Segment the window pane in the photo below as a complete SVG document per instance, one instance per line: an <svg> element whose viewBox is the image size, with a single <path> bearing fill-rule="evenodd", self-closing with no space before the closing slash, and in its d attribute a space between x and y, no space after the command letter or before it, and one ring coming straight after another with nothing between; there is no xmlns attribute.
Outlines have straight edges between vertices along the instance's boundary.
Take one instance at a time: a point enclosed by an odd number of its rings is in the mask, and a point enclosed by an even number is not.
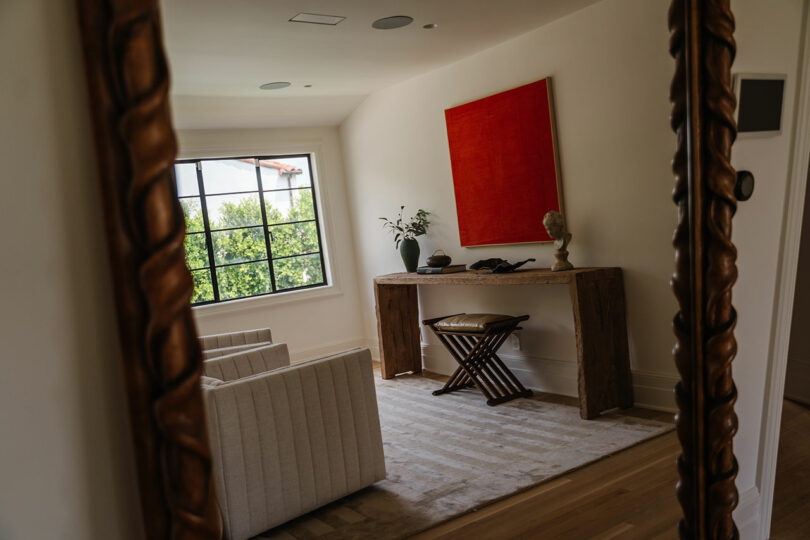
<svg viewBox="0 0 810 540"><path fill-rule="evenodd" d="M194 292L192 298L192 303L205 302L214 300L214 296L210 270L205 269L192 272L192 274L194 281Z"/></svg>
<svg viewBox="0 0 810 540"><path fill-rule="evenodd" d="M285 289L302 286L320 284L324 282L323 271L319 254L282 259L273 261L277 288L280 290Z"/></svg>
<svg viewBox="0 0 810 540"><path fill-rule="evenodd" d="M187 234L184 242L186 258L186 262L189 269L195 270L196 269L209 267L208 252L204 233L195 233L193 234Z"/></svg>
<svg viewBox="0 0 810 540"><path fill-rule="evenodd" d="M315 222L307 222L287 225L280 225L269 227L272 252L274 258L279 257L304 254L319 251L319 247L317 231Z"/></svg>
<svg viewBox="0 0 810 540"><path fill-rule="evenodd" d="M252 158L242 160L236 159L208 161L202 161L202 172L205 194L212 194L258 190L255 165Z"/></svg>
<svg viewBox="0 0 810 540"><path fill-rule="evenodd" d="M193 232L204 231L204 224L201 206L201 202L199 198L190 198L188 199L181 199L180 203L183 209L186 223L186 228L187 232Z"/></svg>
<svg viewBox="0 0 810 540"><path fill-rule="evenodd" d="M267 293L271 292L271 282L269 269L267 261L258 262L224 267L217 269L218 286L221 300L231 299Z"/></svg>
<svg viewBox="0 0 810 540"><path fill-rule="evenodd" d="M212 229L218 229L258 225L262 225L262 220L259 193L252 194L226 195L206 197L209 221Z"/></svg>
<svg viewBox="0 0 810 540"><path fill-rule="evenodd" d="M187 196L199 195L199 189L197 176L196 163L183 163L181 164L175 164L175 177L177 186L178 196L182 197Z"/></svg>
<svg viewBox="0 0 810 540"><path fill-rule="evenodd" d="M263 228L257 228L240 229L224 231L212 232L215 265L219 265L259 260L267 258L266 244L263 235Z"/></svg>
<svg viewBox="0 0 810 540"><path fill-rule="evenodd" d="M293 157L289 158L284 158L260 160L260 169L262 180L263 189L268 190L310 186L312 185L311 174L308 161L306 157ZM286 172L281 169L285 166L294 168Z"/></svg>
<svg viewBox="0 0 810 540"><path fill-rule="evenodd" d="M277 192L265 192L264 196L268 223L275 223L307 220L311 220L315 219L315 213L311 188Z"/></svg>

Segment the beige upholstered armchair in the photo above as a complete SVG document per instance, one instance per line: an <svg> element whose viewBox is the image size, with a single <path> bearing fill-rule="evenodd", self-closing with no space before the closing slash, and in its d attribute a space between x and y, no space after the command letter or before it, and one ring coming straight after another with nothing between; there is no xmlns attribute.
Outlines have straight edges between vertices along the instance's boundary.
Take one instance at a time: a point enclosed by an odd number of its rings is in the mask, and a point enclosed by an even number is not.
<svg viewBox="0 0 810 540"><path fill-rule="evenodd" d="M272 334L269 328L258 329L202 336L199 338L204 359L230 354L251 349L260 346L272 343Z"/></svg>
<svg viewBox="0 0 810 540"><path fill-rule="evenodd" d="M251 349L204 360L203 388L213 460L214 476L226 539L235 540L246 539L385 478L384 457L370 353L367 349L358 349L291 366L285 344L264 344Z"/></svg>

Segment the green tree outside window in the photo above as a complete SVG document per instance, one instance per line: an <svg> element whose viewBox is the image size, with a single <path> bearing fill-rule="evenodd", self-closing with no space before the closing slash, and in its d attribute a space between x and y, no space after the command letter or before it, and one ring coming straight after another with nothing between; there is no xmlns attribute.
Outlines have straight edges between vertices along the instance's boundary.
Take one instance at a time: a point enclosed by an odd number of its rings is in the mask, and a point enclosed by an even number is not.
<svg viewBox="0 0 810 540"><path fill-rule="evenodd" d="M220 206L218 220L210 225L216 229L243 227L231 230L211 232L220 300L231 299L273 292L268 261L248 262L268 258L262 228L253 226L256 222L255 216L260 214L259 199L255 196L248 196L236 201L227 201ZM315 216L315 211L311 188L294 190L289 210L285 214L270 204L266 205L268 227L273 258L284 257L272 262L277 291L324 282ZM215 300L204 233L195 234L190 231L204 231L204 222L199 198L181 199L188 232L185 242L186 259L194 277L195 285L192 303Z"/></svg>

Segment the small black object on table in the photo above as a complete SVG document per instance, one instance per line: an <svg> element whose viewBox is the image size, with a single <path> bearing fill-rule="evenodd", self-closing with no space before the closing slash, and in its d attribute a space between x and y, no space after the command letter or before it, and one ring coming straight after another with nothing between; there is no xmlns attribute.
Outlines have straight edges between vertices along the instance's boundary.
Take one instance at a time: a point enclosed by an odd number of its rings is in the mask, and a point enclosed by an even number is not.
<svg viewBox="0 0 810 540"><path fill-rule="evenodd" d="M530 258L513 264L504 259L496 258L492 258L488 259L480 260L470 265L470 270L490 270L494 273L508 273L513 272L520 267L529 262L534 262L535 258Z"/></svg>
<svg viewBox="0 0 810 540"><path fill-rule="evenodd" d="M459 314L422 321L430 327L457 362L459 366L441 389L434 391L432 395L439 395L474 386L487 398L487 405L492 406L522 397L530 397L533 392L524 387L517 378L504 364L496 353L512 332L519 329L519 323L528 319L528 315L514 317L506 315L484 314Z"/></svg>

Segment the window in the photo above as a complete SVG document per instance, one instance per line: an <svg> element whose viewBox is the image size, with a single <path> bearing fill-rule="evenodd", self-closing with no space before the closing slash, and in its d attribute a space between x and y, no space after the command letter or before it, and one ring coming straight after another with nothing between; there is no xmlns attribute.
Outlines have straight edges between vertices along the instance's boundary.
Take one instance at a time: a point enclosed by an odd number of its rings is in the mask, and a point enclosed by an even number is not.
<svg viewBox="0 0 810 540"><path fill-rule="evenodd" d="M174 168L177 192L185 217L187 233L185 243L186 260L195 284L192 304L203 304L319 286L327 284L310 155L295 155L177 161Z"/></svg>

